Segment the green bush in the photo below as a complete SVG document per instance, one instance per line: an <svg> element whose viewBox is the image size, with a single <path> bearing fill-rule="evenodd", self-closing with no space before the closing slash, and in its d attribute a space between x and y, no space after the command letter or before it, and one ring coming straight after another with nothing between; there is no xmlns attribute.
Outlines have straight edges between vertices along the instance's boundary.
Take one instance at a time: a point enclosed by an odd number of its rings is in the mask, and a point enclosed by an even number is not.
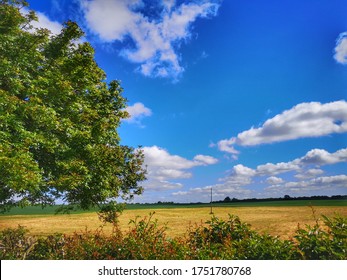
<svg viewBox="0 0 347 280"><path fill-rule="evenodd" d="M147 217L131 220L129 231L122 233L117 223L115 223L111 234L105 234L101 228L95 231L87 231L80 233L75 233L71 235L59 234L54 234L47 237L32 237L25 228L21 227L14 229L6 229L0 232L0 259L49 259L53 260L70 259L88 260L127 259L138 259L142 260L151 259L244 259L265 260L310 259L347 260L347 218L338 216L331 218L323 216L324 223L322 227L317 220L314 226L306 226L297 230L293 240L285 240L266 234L261 234L251 229L250 225L242 222L237 216L230 215L228 220L220 219L214 216L204 224L189 228L185 237L171 239L166 236L166 227L159 226L157 220L153 218L154 212Z"/></svg>
<svg viewBox="0 0 347 280"><path fill-rule="evenodd" d="M38 239L33 250L31 250L27 257L27 259L39 260L61 260L65 258L64 250L64 246L66 242L66 237L62 234L58 234L57 232L57 234L46 236L48 237L42 237L38 238Z"/></svg>
<svg viewBox="0 0 347 280"><path fill-rule="evenodd" d="M298 242L298 249L304 259L312 259L316 260L320 259L331 260L347 260L347 218L345 217L336 216L331 219L323 215L324 224L329 230L323 230L317 220L315 225L313 226L306 225L306 229L298 228L295 238Z"/></svg>
<svg viewBox="0 0 347 280"><path fill-rule="evenodd" d="M26 259L28 254L34 247L36 243L36 239L28 235L28 230L21 226L17 226L19 227L15 229L8 228L0 232L0 259L6 259L10 260L19 259Z"/></svg>
<svg viewBox="0 0 347 280"><path fill-rule="evenodd" d="M158 226L158 220L153 218L154 213L150 213L150 216L140 220L137 216L135 220L131 220L129 224L133 226L126 235L123 240L124 246L124 251L129 254L124 259L171 259L173 255L177 255L178 245L174 240L167 237L165 232L166 230L166 226L162 227Z"/></svg>
<svg viewBox="0 0 347 280"><path fill-rule="evenodd" d="M34 249L28 257L30 259L84 259L93 260L100 259L100 260L109 259L169 259L176 255L177 242L166 237L165 232L166 228L158 226L157 220L152 220L153 214L143 219L136 218L130 221L131 227L126 234L122 233L117 224L114 225L112 234L107 235L103 233L102 228L94 232L90 231L86 231L82 233L75 233L72 235L65 235L57 234L38 239Z"/></svg>
<svg viewBox="0 0 347 280"><path fill-rule="evenodd" d="M260 234L250 228L250 225L240 221L239 217L233 215L229 215L229 219L225 221L215 217L206 223L208 226L201 226L189 233L189 238L186 242L191 249L188 256L192 259L291 259L296 257L292 243L288 241L283 241L276 237L266 234Z"/></svg>

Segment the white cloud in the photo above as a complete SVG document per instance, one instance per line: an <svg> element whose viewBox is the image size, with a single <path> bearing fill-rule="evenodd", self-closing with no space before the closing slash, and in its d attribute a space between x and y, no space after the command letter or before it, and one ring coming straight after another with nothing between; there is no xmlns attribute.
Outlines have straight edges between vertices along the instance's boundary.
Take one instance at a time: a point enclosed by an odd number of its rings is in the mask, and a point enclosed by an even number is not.
<svg viewBox="0 0 347 280"><path fill-rule="evenodd" d="M242 165L243 164L239 164L235 166L234 166L232 170L232 175L237 176L243 177L245 176L247 177L256 175L256 171L252 169Z"/></svg>
<svg viewBox="0 0 347 280"><path fill-rule="evenodd" d="M239 153L233 146L236 142L236 138L232 137L234 138L222 140L217 143L218 149L221 151L227 152L233 154L239 154Z"/></svg>
<svg viewBox="0 0 347 280"><path fill-rule="evenodd" d="M347 190L347 175L336 175L327 177L329 176L315 178L307 182L307 186L318 188L343 188Z"/></svg>
<svg viewBox="0 0 347 280"><path fill-rule="evenodd" d="M157 180L153 179L145 182L143 185L144 186L146 190L154 190L158 191L173 190L179 189L183 187L184 186L180 183L167 181L165 180Z"/></svg>
<svg viewBox="0 0 347 280"><path fill-rule="evenodd" d="M225 182L223 183L228 186L237 187L248 185L252 182L252 178L256 175L256 171L241 164L238 164L232 168L230 175L220 180Z"/></svg>
<svg viewBox="0 0 347 280"><path fill-rule="evenodd" d="M337 151L334 153L330 153L325 150L321 149L314 149L308 152L304 157L300 158L300 163L305 164L313 164L318 166L330 164L334 164L340 162L346 162L347 160L347 147L346 149L342 149Z"/></svg>
<svg viewBox="0 0 347 280"><path fill-rule="evenodd" d="M99 36L104 42L111 42L115 40L123 40L129 31L131 29L141 20L141 16L132 10L136 8L142 1L114 0L100 0L88 1L82 0L81 3L85 16L85 18L89 28Z"/></svg>
<svg viewBox="0 0 347 280"><path fill-rule="evenodd" d="M293 176L301 180L310 178L315 177L324 173L323 169L313 168L305 171L304 169L301 173L295 174L297 175Z"/></svg>
<svg viewBox="0 0 347 280"><path fill-rule="evenodd" d="M347 148L341 149L333 153L329 153L328 151L321 149L313 149L306 153L303 157L295 159L289 162L271 163L262 164L257 166L254 172L254 176L261 176L268 175L272 176L289 172L294 171L298 173L297 177L303 177L307 178L319 175L323 173L322 169L315 168L311 168L307 171L306 168L312 166L321 166L335 164L341 162L347 162Z"/></svg>
<svg viewBox="0 0 347 280"><path fill-rule="evenodd" d="M212 189L212 198L215 202L215 200L223 200L227 196L233 195L233 197L244 198L250 197L252 191L240 187L230 186L223 184L218 184L210 186L193 188L192 188L187 191L178 191L171 194L177 199L183 202L205 202L210 201L211 195L211 187Z"/></svg>
<svg viewBox="0 0 347 280"><path fill-rule="evenodd" d="M293 182L288 182L284 184L275 184L265 188L265 191L280 193L293 194L297 193L302 194L306 193L307 194L311 194L318 191L329 191L334 190L343 189L347 191L347 175L336 175L334 176L329 176L319 177L308 180Z"/></svg>
<svg viewBox="0 0 347 280"><path fill-rule="evenodd" d="M56 35L60 33L62 29L62 24L61 24L58 22L50 20L46 15L40 12L36 12L38 19L38 21L36 22L32 22L32 25L36 28L45 28L50 30L53 35Z"/></svg>
<svg viewBox="0 0 347 280"><path fill-rule="evenodd" d="M48 29L50 32L50 36L54 36L60 34L64 26L60 23L51 19L43 13L38 11L34 11L37 17L37 21L31 21L31 26L33 27L27 31L34 33L37 29ZM86 41L84 37L81 38L72 41L75 47L76 47ZM57 1L52 1L53 9L57 10L61 9ZM21 11L24 15L28 14L30 10L26 8L22 8Z"/></svg>
<svg viewBox="0 0 347 280"><path fill-rule="evenodd" d="M281 178L273 176L269 177L266 180L267 183L272 185L276 184L280 184L284 182L285 181Z"/></svg>
<svg viewBox="0 0 347 280"><path fill-rule="evenodd" d="M347 32L344 32L340 34L336 42L335 53L334 57L337 62L343 64L347 64Z"/></svg>
<svg viewBox="0 0 347 280"><path fill-rule="evenodd" d="M172 155L164 149L156 146L149 147L142 147L145 157L144 163L147 167L147 173L148 180L143 184L145 188L150 189L158 189L162 190L169 189L178 188L182 187L182 184L175 182L168 181L170 180L184 179L192 177L192 174L189 170L194 167L199 166L204 166L208 165L215 164L218 160L210 156L203 155L199 155L195 156L193 160L189 160L185 158L181 157L177 155Z"/></svg>
<svg viewBox="0 0 347 280"><path fill-rule="evenodd" d="M300 169L299 165L293 162L281 162L279 163L274 164L272 163L268 163L261 165L258 166L256 170L258 175L274 175L288 172L293 171L297 171Z"/></svg>
<svg viewBox="0 0 347 280"><path fill-rule="evenodd" d="M218 189L228 190L230 188L234 190L252 183L252 178L256 175L256 171L241 164L240 164L233 166L233 167L229 172L229 174L225 177L218 180L223 183L216 185L217 186L218 185Z"/></svg>
<svg viewBox="0 0 347 280"><path fill-rule="evenodd" d="M232 197L243 198L256 197L258 194L250 187L255 183L266 183L270 186L265 187L261 197L272 196L280 197L286 194L297 196L308 195L322 195L331 192L343 193L347 188L347 175L321 176L324 172L321 168L312 168L312 166L317 166L317 161L310 161L304 160L317 148L308 152L302 157L293 160L289 162L271 163L262 164L253 169L240 164L233 166L228 175L219 179L219 183L201 187L192 188L188 190L181 191L177 191L172 194L177 199L184 202L201 201L209 202L212 187L214 200L222 200L227 196ZM347 162L346 156L346 149L342 149L332 153L322 150L328 156L329 160L319 160L319 165L325 165L334 164L340 162ZM297 172L294 176L298 181L287 181L280 177L280 173ZM264 181L261 177L267 176Z"/></svg>
<svg viewBox="0 0 347 280"><path fill-rule="evenodd" d="M176 0L162 0L162 3L161 3L166 11L169 11L175 6Z"/></svg>
<svg viewBox="0 0 347 280"><path fill-rule="evenodd" d="M204 0L185 3L177 6L175 1L167 1L163 0L157 8L161 11L156 18L150 18L144 14L146 7L142 1L138 0L129 1L127 0L80 0L87 24L90 30L99 36L101 40L107 42L120 41L124 42L130 38L135 46L125 46L121 54L130 61L140 64L139 70L144 76L159 77L171 77L175 79L185 70L180 64L180 57L177 51L180 44L191 37L191 27L197 18L205 18L216 15L219 5L209 1Z"/></svg>
<svg viewBox="0 0 347 280"><path fill-rule="evenodd" d="M287 110L266 121L260 128L253 128L242 132L228 140L222 140L218 142L219 150L234 154L238 152L234 147L235 145L246 146L250 146L285 141L309 137L316 137L325 136L334 133L343 133L347 132L347 102L343 100L324 104L318 102L302 103L295 106L289 110Z"/></svg>
<svg viewBox="0 0 347 280"><path fill-rule="evenodd" d="M43 13L38 11L35 11L35 13L37 17L37 21L32 21L31 24L35 30L35 28L39 28L38 29L42 28L50 30L52 35L55 35L60 34L61 31L63 26L62 25L61 23L52 20ZM29 13L29 9L25 8L24 8L20 11L25 15L27 15Z"/></svg>
<svg viewBox="0 0 347 280"><path fill-rule="evenodd" d="M336 181L331 182L325 177L318 177L322 179L315 178L325 172L318 168L309 168L313 166L320 166L334 164L341 162L347 162L347 149L342 149L332 153L330 153L324 150L313 149L304 156L293 160L289 162L269 163L259 165L254 169L248 167L241 164L236 165L231 169L226 177L219 179L220 183L212 186L212 187L224 191L222 193L230 196L236 192L244 195L252 193L243 187L253 184L256 177L270 176L265 181L272 185L266 188L267 191L272 190L285 190L285 188L291 188L291 190L304 186L321 186L331 184ZM295 177L301 181L285 183L284 179L275 175L285 174L289 172L296 172ZM311 157L315 154L325 155L323 158ZM311 181L302 181L310 178L314 178ZM242 192L243 189L246 192ZM334 183L335 186L338 185Z"/></svg>
<svg viewBox="0 0 347 280"><path fill-rule="evenodd" d="M126 109L130 116L128 119L125 119L126 122L132 123L136 123L140 124L141 119L152 115L152 110L146 107L145 107L143 103L138 102L131 106L128 106Z"/></svg>
<svg viewBox="0 0 347 280"><path fill-rule="evenodd" d="M193 167L196 166L195 162L184 158L177 155L173 155L169 154L166 150L157 146L153 146L149 147L143 147L142 150L144 151L145 157L145 164L149 166L150 167L171 168L176 169L188 169Z"/></svg>
<svg viewBox="0 0 347 280"><path fill-rule="evenodd" d="M194 157L194 161L199 162L200 162L204 165L208 165L215 164L219 161L217 159L211 156L202 155L198 155Z"/></svg>

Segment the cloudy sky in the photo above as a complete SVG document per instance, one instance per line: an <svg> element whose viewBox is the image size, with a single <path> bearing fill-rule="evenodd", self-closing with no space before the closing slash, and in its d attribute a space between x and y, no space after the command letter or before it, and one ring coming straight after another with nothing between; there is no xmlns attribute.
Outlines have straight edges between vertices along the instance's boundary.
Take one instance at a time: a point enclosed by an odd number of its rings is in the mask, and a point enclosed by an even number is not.
<svg viewBox="0 0 347 280"><path fill-rule="evenodd" d="M29 0L30 8L36 11L40 21L34 26L50 28L54 34L59 33L62 23L69 19L77 22L86 34L84 40L90 42L95 49L95 57L100 67L106 71L109 80L121 80L131 117L123 122L119 130L124 145L143 146L149 179L143 184L146 192L134 202L174 201L179 202L208 202L212 187L214 199L261 197L269 197L347 194L347 0L312 0L254 1L232 0L71 0Z"/></svg>

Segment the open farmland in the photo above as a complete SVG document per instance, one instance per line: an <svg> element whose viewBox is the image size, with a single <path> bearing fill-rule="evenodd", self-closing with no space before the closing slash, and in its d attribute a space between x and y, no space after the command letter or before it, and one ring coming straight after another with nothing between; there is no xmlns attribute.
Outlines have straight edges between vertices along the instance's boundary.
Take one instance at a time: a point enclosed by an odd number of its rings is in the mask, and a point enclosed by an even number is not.
<svg viewBox="0 0 347 280"><path fill-rule="evenodd" d="M219 205L213 208L214 215L220 218L227 219L229 214L233 214L239 216L242 221L251 224L252 228L261 232L266 232L272 235L278 235L282 238L287 238L294 235L298 225L315 224L315 217L319 219L322 214L331 217L337 214L347 217L347 207L339 205L337 206L317 206L321 203L317 203L313 208L306 206L272 206L266 205L260 206L255 204L252 206L234 207ZM10 227L24 226L34 235L47 235L59 232L69 234L75 232L82 232L86 229L91 230L95 230L102 225L95 212L89 212L72 214L56 215L52 214L52 211L42 211L42 215L37 209L35 214L25 215L25 212L15 211L9 215L0 215L0 230ZM203 223L211 218L210 207L159 207L156 209L149 207L131 207L123 212L120 218L120 225L122 230L126 231L129 227L129 221L136 218L138 216L143 217L148 216L150 212L155 212L154 219L158 220L159 225L167 225L167 231L168 236L173 237L184 235L188 227ZM111 226L107 224L104 228L104 232L111 232Z"/></svg>

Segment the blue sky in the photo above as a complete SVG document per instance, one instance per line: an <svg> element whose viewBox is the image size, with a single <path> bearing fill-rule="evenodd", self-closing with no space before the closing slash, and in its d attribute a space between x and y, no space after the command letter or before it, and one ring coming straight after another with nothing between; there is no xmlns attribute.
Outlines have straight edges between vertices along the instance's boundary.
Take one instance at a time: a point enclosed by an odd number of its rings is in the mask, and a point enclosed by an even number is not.
<svg viewBox="0 0 347 280"><path fill-rule="evenodd" d="M39 22L34 26L50 28L54 34L59 32L62 23L69 19L76 21L86 33L84 40L90 42L95 49L95 58L100 67L106 71L108 81L121 80L131 118L124 121L119 129L123 144L135 147L142 146L148 171L148 180L143 183L146 192L134 202L174 201L179 202L208 202L212 187L214 199L264 197L347 194L347 0L297 0L270 1L202 0L190 1L100 0L48 1L29 0L30 8L38 13Z"/></svg>

